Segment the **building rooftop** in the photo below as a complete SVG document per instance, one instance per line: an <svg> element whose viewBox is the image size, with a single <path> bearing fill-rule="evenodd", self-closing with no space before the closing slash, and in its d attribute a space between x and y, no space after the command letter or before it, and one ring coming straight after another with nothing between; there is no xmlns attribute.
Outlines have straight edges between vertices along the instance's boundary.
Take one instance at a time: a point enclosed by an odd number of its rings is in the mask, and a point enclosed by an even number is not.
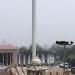
<svg viewBox="0 0 75 75"><path fill-rule="evenodd" d="M0 44L0 49L17 49L17 47L13 45L7 44Z"/></svg>

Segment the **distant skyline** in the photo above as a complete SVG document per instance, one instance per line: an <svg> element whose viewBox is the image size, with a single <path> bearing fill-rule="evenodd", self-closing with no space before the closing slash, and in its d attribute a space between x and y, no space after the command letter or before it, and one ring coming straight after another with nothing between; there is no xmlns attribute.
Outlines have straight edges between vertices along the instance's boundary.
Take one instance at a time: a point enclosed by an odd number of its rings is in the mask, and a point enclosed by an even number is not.
<svg viewBox="0 0 75 75"><path fill-rule="evenodd" d="M73 41L75 42L75 0L37 0L37 38L36 40L39 45L44 46L50 46L54 43L55 43L56 40L60 40ZM19 47L22 46L27 46L27 47L31 45L32 41L32 0L1 0L0 3L0 43L2 43L4 39L6 43L13 44Z"/></svg>

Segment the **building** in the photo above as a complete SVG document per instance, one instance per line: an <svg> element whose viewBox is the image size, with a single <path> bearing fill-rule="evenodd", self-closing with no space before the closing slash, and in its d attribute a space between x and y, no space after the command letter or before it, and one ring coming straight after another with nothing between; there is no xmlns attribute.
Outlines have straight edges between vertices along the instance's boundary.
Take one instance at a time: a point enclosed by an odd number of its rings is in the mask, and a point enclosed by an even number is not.
<svg viewBox="0 0 75 75"><path fill-rule="evenodd" d="M1 43L0 48L0 65L6 65L4 66L17 64L17 58L18 48L15 46L7 44L3 44L3 46Z"/></svg>
<svg viewBox="0 0 75 75"><path fill-rule="evenodd" d="M36 54L39 59L40 57L40 59L43 65L44 64L53 64L55 61L55 53L51 51L43 50L42 49L38 47L36 51ZM30 64L32 57L32 50L31 49L33 48L27 49L23 47L19 50L18 57L18 64ZM39 49L38 50L38 48L39 48Z"/></svg>
<svg viewBox="0 0 75 75"><path fill-rule="evenodd" d="M27 49L23 47L20 49L19 49L15 46L8 44L2 44L4 45L0 44L0 65L5 65L3 66L11 65L24 64L30 64L30 63L32 59L32 48ZM40 58L40 60L41 60L43 64L51 64L55 62L54 52L52 52L48 50L48 51L43 49L42 51L41 47L38 46L36 52L38 58Z"/></svg>

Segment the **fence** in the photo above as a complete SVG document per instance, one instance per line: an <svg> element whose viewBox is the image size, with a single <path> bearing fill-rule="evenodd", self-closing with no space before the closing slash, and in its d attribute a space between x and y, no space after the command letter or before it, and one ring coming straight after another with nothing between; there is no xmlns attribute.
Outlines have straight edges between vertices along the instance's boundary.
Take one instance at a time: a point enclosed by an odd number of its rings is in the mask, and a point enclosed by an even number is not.
<svg viewBox="0 0 75 75"><path fill-rule="evenodd" d="M0 69L0 75L27 75L26 67L16 66L14 67L9 68L7 69ZM64 73L62 68L54 68L56 67L52 68L48 70L45 71L45 75L70 75L72 74L70 72L66 70L65 74Z"/></svg>

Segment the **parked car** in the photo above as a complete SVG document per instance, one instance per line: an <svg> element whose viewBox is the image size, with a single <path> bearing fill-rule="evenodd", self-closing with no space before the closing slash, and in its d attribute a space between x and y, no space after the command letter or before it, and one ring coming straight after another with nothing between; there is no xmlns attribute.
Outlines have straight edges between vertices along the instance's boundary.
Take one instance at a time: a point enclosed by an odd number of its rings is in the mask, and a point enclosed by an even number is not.
<svg viewBox="0 0 75 75"><path fill-rule="evenodd" d="M75 73L75 67L71 67L71 71L74 75Z"/></svg>
<svg viewBox="0 0 75 75"><path fill-rule="evenodd" d="M71 71L70 65L67 63L65 63L65 70L70 71ZM64 68L64 64L59 64L60 69L61 68Z"/></svg>
<svg viewBox="0 0 75 75"><path fill-rule="evenodd" d="M58 65L60 66L58 67L64 68L64 64L62 63ZM69 68L69 64L67 63L65 63L65 68Z"/></svg>

